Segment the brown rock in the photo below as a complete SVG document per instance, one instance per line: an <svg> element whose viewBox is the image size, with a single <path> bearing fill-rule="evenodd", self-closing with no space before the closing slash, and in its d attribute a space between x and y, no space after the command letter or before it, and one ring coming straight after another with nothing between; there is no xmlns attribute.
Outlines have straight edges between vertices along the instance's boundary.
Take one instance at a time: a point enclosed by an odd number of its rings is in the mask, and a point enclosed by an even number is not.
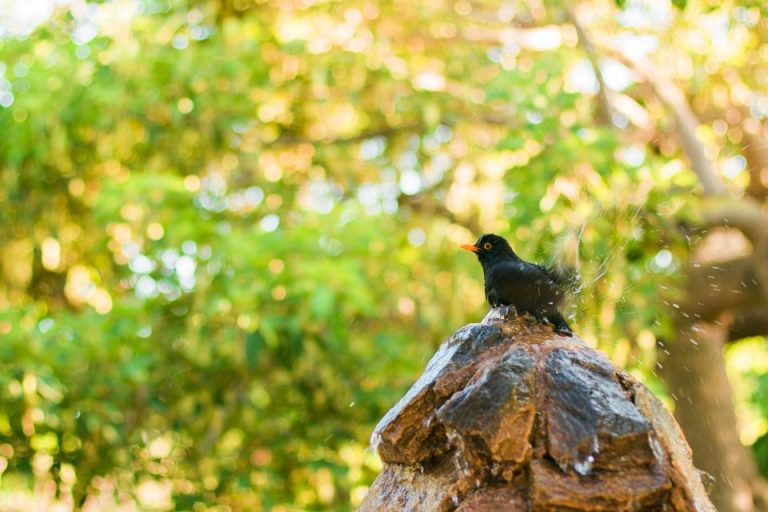
<svg viewBox="0 0 768 512"><path fill-rule="evenodd" d="M443 344L429 362L424 373L405 395L379 422L372 437L372 442L384 461L406 464L415 464L449 448L442 423L435 421L437 410L436 404L440 404L463 387L476 370L482 354L491 353L504 339L501 329L492 325L473 324L462 328Z"/></svg>
<svg viewBox="0 0 768 512"><path fill-rule="evenodd" d="M476 490L469 494L460 504L456 511L459 512L469 512L486 510L505 511L528 510L527 495L524 481L513 482L497 485L490 485Z"/></svg>
<svg viewBox="0 0 768 512"><path fill-rule="evenodd" d="M588 477L584 477L575 472L565 472L552 462L545 459L531 460L532 482L530 492L533 510L570 511L576 510L610 512L661 510L664 503L668 502L670 482L660 468L640 468L629 471L594 471Z"/></svg>
<svg viewBox="0 0 768 512"><path fill-rule="evenodd" d="M423 511L446 511L455 509L459 502L459 497L473 486L473 474L462 469L455 453L450 453L433 462L422 465L409 466L396 464L388 464L377 478L370 490L362 509L382 512Z"/></svg>
<svg viewBox="0 0 768 512"><path fill-rule="evenodd" d="M548 454L564 472L572 467L578 474L587 475L594 466L618 470L617 464L630 469L643 464L653 464L656 458L651 445L654 440L651 423L641 415L620 384L616 374L618 370L598 352L582 346L581 350L554 349L546 357L544 368L542 396L545 434Z"/></svg>
<svg viewBox="0 0 768 512"><path fill-rule="evenodd" d="M512 308L493 309L481 324L466 325L440 347L423 374L401 400L381 419L372 436L372 444L384 462L384 469L374 483L359 510L364 511L637 511L714 511L690 458L690 450L673 418L646 388L575 337L556 336L549 327L516 317Z"/></svg>
<svg viewBox="0 0 768 512"><path fill-rule="evenodd" d="M534 361L523 348L509 351L491 367L485 367L473 382L454 394L437 412L437 418L446 429L450 438L463 442L463 449L475 452L482 457L487 457L497 462L506 462L518 465L530 456L531 447L529 439L535 416L534 389Z"/></svg>
<svg viewBox="0 0 768 512"><path fill-rule="evenodd" d="M653 424L654 428L659 434L659 439L669 457L670 478L673 484L671 499L674 505L673 510L717 512L715 508L710 501L699 471L693 466L691 450L678 423L662 403L647 387L640 383L636 383L633 390L635 402L640 410Z"/></svg>

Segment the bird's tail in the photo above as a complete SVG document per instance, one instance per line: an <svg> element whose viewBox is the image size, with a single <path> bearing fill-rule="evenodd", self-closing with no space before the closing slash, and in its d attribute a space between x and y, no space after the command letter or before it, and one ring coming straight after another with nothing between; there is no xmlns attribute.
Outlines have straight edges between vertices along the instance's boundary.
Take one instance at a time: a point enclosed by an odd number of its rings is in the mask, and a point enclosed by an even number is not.
<svg viewBox="0 0 768 512"><path fill-rule="evenodd" d="M556 263L549 266L548 269L550 276L560 289L570 294L577 293L581 288L582 280L577 268L569 267Z"/></svg>
<svg viewBox="0 0 768 512"><path fill-rule="evenodd" d="M582 283L580 272L580 265L579 250L581 233L569 232L557 240L552 249L550 263L547 268L552 278L561 289L569 295L573 295L581 291Z"/></svg>

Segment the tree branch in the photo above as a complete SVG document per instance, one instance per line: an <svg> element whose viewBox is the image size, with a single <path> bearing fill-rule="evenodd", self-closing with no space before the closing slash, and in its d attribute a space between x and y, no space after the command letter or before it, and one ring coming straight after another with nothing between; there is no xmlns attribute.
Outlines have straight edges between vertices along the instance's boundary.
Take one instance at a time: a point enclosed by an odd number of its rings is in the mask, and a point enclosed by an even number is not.
<svg viewBox="0 0 768 512"><path fill-rule="evenodd" d="M615 110L609 96L609 91L605 83L604 77L600 68L596 50L584 28L579 21L576 14L571 9L565 8L566 19L575 27L579 42L583 48L590 63L599 85L598 95L600 116L605 122L609 123L613 122Z"/></svg>
<svg viewBox="0 0 768 512"><path fill-rule="evenodd" d="M749 238L753 246L751 258L753 268L754 278L758 285L762 300L768 303L768 215L763 212L760 204L748 198L737 201L729 200L724 201L713 199L705 202L702 206L702 210L704 222L711 226L729 226L737 228Z"/></svg>
<svg viewBox="0 0 768 512"><path fill-rule="evenodd" d="M748 256L724 262L695 264L689 266L686 270L687 279L686 292L687 302L680 305L679 311L683 316L710 321L717 319L722 312L752 308L762 302L760 288L754 269L752 258Z"/></svg>
<svg viewBox="0 0 768 512"><path fill-rule="evenodd" d="M768 128L761 122L752 116L749 109L743 105L731 103L722 108L710 105L697 111L699 119L706 123L725 120L732 126L737 126L743 137L741 145L741 151L746 160L750 178L746 190L747 194L758 200L764 200L768 195Z"/></svg>
<svg viewBox="0 0 768 512"><path fill-rule="evenodd" d="M712 196L724 194L726 190L725 186L705 152L703 144L695 133L700 123L681 91L669 80L662 76L657 68L645 59L632 58L614 49L606 48L607 52L626 65L646 81L660 101L665 105L675 119L680 135L684 150L698 179L706 195Z"/></svg>
<svg viewBox="0 0 768 512"><path fill-rule="evenodd" d="M419 194L411 196L401 194L398 199L398 206L401 207L407 206L412 210L419 213L435 215L442 217L453 223L464 227L473 233L478 235L483 232L483 228L474 217L464 218L459 217L442 203L431 199L428 190Z"/></svg>
<svg viewBox="0 0 768 512"><path fill-rule="evenodd" d="M711 198L703 202L701 208L702 220L707 227L723 226L737 228L755 245L760 243L764 239L768 237L768 216L757 202L748 198L737 200Z"/></svg>
<svg viewBox="0 0 768 512"><path fill-rule="evenodd" d="M734 341L753 336L764 336L768 335L768 304L763 303L749 309L738 311L734 314L733 320L729 326L728 337L728 341Z"/></svg>
<svg viewBox="0 0 768 512"><path fill-rule="evenodd" d="M768 196L768 188L766 185L768 182L768 130L759 123L757 131L748 130L746 127L742 130L744 137L742 151L747 161L750 179L747 189L747 193L756 199L763 200Z"/></svg>
<svg viewBox="0 0 768 512"><path fill-rule="evenodd" d="M282 134L274 141L264 146L289 146L307 143L315 145L342 145L358 143L371 138L379 136L387 137L402 132L408 132L420 130L424 128L420 123L409 124L393 126L385 126L361 132L357 134L345 137L330 138L324 139L315 139L294 133L286 132Z"/></svg>

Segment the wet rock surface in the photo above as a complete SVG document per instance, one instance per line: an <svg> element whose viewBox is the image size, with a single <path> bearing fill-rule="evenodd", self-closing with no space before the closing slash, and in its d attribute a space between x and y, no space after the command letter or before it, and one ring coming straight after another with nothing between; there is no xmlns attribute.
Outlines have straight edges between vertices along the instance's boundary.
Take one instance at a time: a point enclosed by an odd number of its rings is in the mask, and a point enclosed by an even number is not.
<svg viewBox="0 0 768 512"><path fill-rule="evenodd" d="M690 457L690 450L672 416L649 390L576 338L556 335L549 326L534 323L526 317L518 318L510 308L492 309L482 323L464 326L438 349L421 377L376 426L371 441L385 465L359 510L370 511L714 511Z"/></svg>

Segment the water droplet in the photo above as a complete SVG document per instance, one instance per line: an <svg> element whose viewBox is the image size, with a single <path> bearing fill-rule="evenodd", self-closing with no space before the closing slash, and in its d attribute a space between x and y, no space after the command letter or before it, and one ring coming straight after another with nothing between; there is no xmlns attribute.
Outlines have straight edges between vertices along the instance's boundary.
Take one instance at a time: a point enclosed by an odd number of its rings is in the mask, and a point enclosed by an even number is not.
<svg viewBox="0 0 768 512"><path fill-rule="evenodd" d="M594 457L590 455L583 461L579 461L574 463L574 467L575 471L583 476L588 475L591 471L594 460Z"/></svg>

